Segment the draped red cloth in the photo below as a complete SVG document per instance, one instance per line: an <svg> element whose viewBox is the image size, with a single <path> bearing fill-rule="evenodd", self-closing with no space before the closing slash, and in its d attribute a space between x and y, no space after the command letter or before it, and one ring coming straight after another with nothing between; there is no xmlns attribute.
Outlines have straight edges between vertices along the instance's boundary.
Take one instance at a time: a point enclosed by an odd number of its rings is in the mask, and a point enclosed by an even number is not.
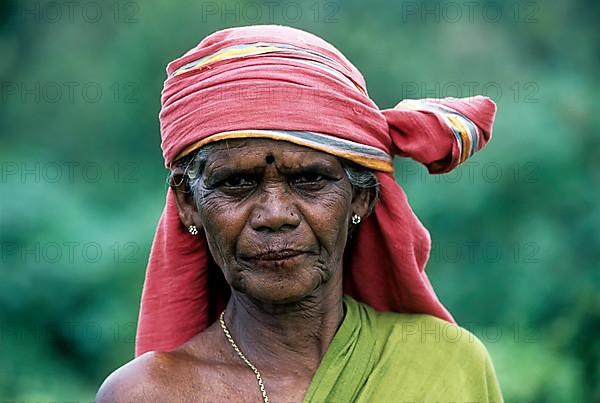
<svg viewBox="0 0 600 403"><path fill-rule="evenodd" d="M462 162L461 154L471 144L476 152L490 140L496 107L490 99L480 96L462 99L427 100L409 108L402 102L392 109L380 110L368 96L364 77L334 46L309 33L284 26L264 25L227 29L213 33L184 55L168 64L160 115L163 156L167 167L187 147L214 134L233 130L264 129L319 132L377 148L389 154L412 158L427 166L431 173L447 172ZM390 172L376 171L380 186L380 198L373 213L358 225L352 244L346 249L344 263L344 292L378 310L430 314L452 322L453 318L438 299L424 270L428 259L431 241L428 232L413 212L403 191ZM165 207L158 224L146 272L136 339L136 356L152 350L167 351L177 347L214 322L228 300L229 288L211 257L203 231L193 237L179 220L173 192L168 188ZM290 50L250 55L234 55L239 46L259 43L291 45ZM444 112L456 115L468 123L453 127ZM209 58L224 49L233 49L233 57L222 56L211 62ZM459 134L455 128L473 125L470 138L466 129ZM191 68L199 60L209 61Z"/></svg>

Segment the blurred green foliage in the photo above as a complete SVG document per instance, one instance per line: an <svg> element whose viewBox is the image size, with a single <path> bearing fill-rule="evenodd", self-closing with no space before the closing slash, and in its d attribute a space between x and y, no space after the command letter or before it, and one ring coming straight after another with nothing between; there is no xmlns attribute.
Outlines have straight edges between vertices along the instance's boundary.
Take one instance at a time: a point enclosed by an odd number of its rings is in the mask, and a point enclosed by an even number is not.
<svg viewBox="0 0 600 403"><path fill-rule="evenodd" d="M589 1L520 2L348 1L338 2L119 2L2 1L0 17L0 154L2 168L0 223L2 248L0 282L0 401L92 401L99 385L110 372L132 358L136 322L146 260L164 200L166 173L161 159L158 115L165 65L217 29L265 22L295 26L320 35L340 49L364 74L371 96L381 108L391 107L404 98L489 95L499 104L492 143L457 172L435 178L411 162L398 160L396 172L420 218L430 230L435 244L427 271L442 301L462 325L473 330L490 350L507 402L600 401L600 280L600 180L599 159L599 2Z"/></svg>

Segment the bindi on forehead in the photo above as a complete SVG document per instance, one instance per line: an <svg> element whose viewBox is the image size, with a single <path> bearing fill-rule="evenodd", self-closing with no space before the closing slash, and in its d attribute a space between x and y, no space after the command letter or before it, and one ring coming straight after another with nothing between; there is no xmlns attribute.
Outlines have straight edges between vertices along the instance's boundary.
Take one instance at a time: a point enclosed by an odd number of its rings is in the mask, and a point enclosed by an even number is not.
<svg viewBox="0 0 600 403"><path fill-rule="evenodd" d="M283 172L291 172L311 166L328 166L330 170L338 170L334 167L341 168L338 158L324 152L285 142L261 139L252 141L252 140L225 142L214 148L208 157L206 166L208 173L222 169L255 170L276 166L277 170Z"/></svg>

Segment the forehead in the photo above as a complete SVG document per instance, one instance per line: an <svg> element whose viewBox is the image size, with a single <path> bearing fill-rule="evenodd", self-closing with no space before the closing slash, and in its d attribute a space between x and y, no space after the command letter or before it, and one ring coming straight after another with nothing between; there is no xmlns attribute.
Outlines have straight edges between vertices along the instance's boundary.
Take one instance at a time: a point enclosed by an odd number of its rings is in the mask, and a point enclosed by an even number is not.
<svg viewBox="0 0 600 403"><path fill-rule="evenodd" d="M272 156L278 165L301 165L305 163L321 162L331 164L340 164L336 156L317 150L286 141L256 138L254 139L233 139L221 141L211 144L207 151L207 163L210 164L217 160L224 163L227 162L239 164L242 163L264 163L267 156Z"/></svg>

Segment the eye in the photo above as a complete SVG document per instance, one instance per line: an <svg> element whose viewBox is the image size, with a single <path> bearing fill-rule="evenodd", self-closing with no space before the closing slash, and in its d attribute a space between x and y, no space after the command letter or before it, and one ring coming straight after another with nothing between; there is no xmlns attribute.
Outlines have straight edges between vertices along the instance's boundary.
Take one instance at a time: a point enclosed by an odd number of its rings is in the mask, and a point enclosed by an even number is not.
<svg viewBox="0 0 600 403"><path fill-rule="evenodd" d="M253 177L245 175L232 175L220 182L220 187L231 188L247 188L255 186L256 181Z"/></svg>
<svg viewBox="0 0 600 403"><path fill-rule="evenodd" d="M291 181L293 185L303 188L303 189L316 190L324 187L328 178L321 174L314 172L306 172L293 176Z"/></svg>

